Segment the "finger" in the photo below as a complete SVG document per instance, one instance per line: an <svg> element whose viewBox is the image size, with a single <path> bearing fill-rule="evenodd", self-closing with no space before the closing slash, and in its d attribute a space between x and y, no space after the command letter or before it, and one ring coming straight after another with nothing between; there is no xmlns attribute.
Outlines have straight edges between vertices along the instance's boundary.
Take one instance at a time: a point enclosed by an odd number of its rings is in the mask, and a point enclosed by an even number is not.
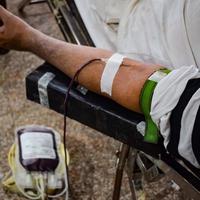
<svg viewBox="0 0 200 200"><path fill-rule="evenodd" d="M0 26L0 34L4 32L5 30L5 26Z"/></svg>
<svg viewBox="0 0 200 200"><path fill-rule="evenodd" d="M5 9L5 8L0 5L0 18L3 22L9 15L10 17L11 13Z"/></svg>

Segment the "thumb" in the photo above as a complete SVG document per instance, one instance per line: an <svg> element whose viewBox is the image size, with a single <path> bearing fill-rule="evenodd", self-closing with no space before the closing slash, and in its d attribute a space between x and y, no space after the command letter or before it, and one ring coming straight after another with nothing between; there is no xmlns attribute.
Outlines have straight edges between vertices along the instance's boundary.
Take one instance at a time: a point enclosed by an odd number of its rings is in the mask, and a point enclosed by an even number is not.
<svg viewBox="0 0 200 200"><path fill-rule="evenodd" d="M5 26L0 26L0 34L4 32L5 30Z"/></svg>
<svg viewBox="0 0 200 200"><path fill-rule="evenodd" d="M10 17L10 12L5 9L5 8L0 5L0 20L4 22L9 15Z"/></svg>

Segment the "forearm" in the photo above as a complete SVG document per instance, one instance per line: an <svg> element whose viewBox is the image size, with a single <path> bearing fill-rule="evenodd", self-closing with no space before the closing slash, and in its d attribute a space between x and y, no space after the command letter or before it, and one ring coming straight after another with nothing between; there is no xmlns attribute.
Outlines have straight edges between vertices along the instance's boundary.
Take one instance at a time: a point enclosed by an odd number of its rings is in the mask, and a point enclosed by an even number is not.
<svg viewBox="0 0 200 200"><path fill-rule="evenodd" d="M112 54L112 52L105 50L96 48L73 45L65 42L54 39L30 27L29 25L0 6L0 19L3 23L3 26L0 26L0 47L8 49L12 49L32 52L55 66L69 76L73 77L80 66L92 59L99 58L109 58ZM146 64L136 61L128 59L124 59L123 63L120 67L114 79L112 87L112 95L110 98L127 108L135 111L140 112L139 99L142 87L147 79L153 72L159 68L159 66ZM105 65L103 61L99 62L94 62L89 65L80 73L78 82L90 90L97 93L107 96L105 93L101 93L100 88L100 81Z"/></svg>
<svg viewBox="0 0 200 200"><path fill-rule="evenodd" d="M90 60L96 58L107 58L111 56L112 52L101 49L85 46L80 46L65 42L66 41L61 41L54 38L48 36L36 30L32 31L31 30L31 35L30 40L26 42L27 44L26 50L27 50L37 55L43 59L47 61L58 68L69 76L72 77L82 64L85 63Z"/></svg>
<svg viewBox="0 0 200 200"><path fill-rule="evenodd" d="M73 77L76 72L80 67L84 63L92 59L97 58L108 58L112 55L111 51L95 48L70 44L47 36L35 30L34 30L32 34L31 41L28 42L27 50L32 52L39 56L50 63L55 66L69 76ZM113 83L112 94L112 99L127 108L135 111L140 112L139 102L139 98L141 90L146 80L159 66L145 64L140 62L128 59L125 59L118 72L115 78ZM105 64L104 62L94 62L86 67L81 73L79 77L79 83L87 88L92 91L100 94L100 82L102 74ZM102 94L106 96L108 95Z"/></svg>

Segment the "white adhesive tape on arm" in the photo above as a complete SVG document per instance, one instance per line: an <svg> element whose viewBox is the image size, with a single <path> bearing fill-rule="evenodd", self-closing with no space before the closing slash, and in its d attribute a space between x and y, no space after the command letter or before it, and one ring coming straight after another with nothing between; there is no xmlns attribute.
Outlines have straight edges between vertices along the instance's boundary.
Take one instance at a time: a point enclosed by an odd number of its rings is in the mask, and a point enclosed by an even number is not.
<svg viewBox="0 0 200 200"><path fill-rule="evenodd" d="M101 92L103 92L109 94L111 97L112 93L112 89L113 81L118 70L121 64L122 63L125 56L121 55L117 53L115 53L109 58L104 69L101 79L100 88L101 86Z"/></svg>

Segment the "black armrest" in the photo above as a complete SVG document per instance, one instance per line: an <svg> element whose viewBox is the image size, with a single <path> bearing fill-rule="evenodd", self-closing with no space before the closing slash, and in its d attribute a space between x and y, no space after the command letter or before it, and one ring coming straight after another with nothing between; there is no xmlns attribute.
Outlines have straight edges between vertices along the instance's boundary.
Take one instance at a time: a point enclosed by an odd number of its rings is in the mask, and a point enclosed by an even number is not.
<svg viewBox="0 0 200 200"><path fill-rule="evenodd" d="M143 116L124 108L118 104L107 98L101 96L89 91L84 95L76 89L76 83L71 91L71 95L69 103L69 117L78 121L113 138L129 145L145 152L155 157L156 157L160 154L164 147L160 144L156 145L143 142L143 138L141 134L136 131L136 126L140 121L144 120ZM63 114L64 108L63 104L65 95L70 78L65 75L57 69L50 65L45 63L26 77L26 86L27 98L35 102L40 103L38 88L38 80L47 72L51 72L55 74L55 78L50 82L47 89L48 93L49 105L50 109L54 110L59 113Z"/></svg>
<svg viewBox="0 0 200 200"><path fill-rule="evenodd" d="M154 157L159 158L162 160L184 178L200 192L200 170L195 168L190 165L188 166L192 172L180 164L173 155L168 155L165 151L161 141L157 145L144 142L141 134L136 131L136 126L140 121L144 120L143 116L139 114L126 109L109 99L89 91L88 91L86 95L82 94L77 88L77 84L74 84L70 94L69 108L68 117L76 120L90 127L103 133L104 134L140 150ZM48 94L49 104L49 108L59 113L63 114L64 108L63 104L68 85L71 79L65 75L57 69L46 62L34 71L26 77L26 91L28 99L35 102L40 103L38 88L38 82L45 73L50 72L55 75L54 79L49 83L47 88Z"/></svg>
<svg viewBox="0 0 200 200"><path fill-rule="evenodd" d="M142 135L136 131L136 126L140 121L144 120L143 116L126 109L112 101L106 98L91 92L88 92L85 96L76 89L77 84L74 84L71 94L69 105L69 117L101 132L104 134L140 150L154 157L158 157L185 179L196 191L200 191L200 170L193 167L194 166L188 165L189 169L177 161L177 159L172 155L167 154L163 146L161 141L156 145L144 142ZM33 72L26 77L26 84L27 98L35 102L40 103L38 88L38 80L47 72L52 72L56 77L49 83L48 88L49 108L59 113L63 114L63 107L64 99L70 79L70 78L46 62ZM57 9L57 8L53 1L47 0L52 11L56 8L59 14L54 14L59 23L58 23L67 41L77 43L76 39L78 37L79 43L94 46L93 42L88 33L81 18L75 3L73 0L67 2L68 6L62 6ZM76 33L76 37L74 37L74 33Z"/></svg>

